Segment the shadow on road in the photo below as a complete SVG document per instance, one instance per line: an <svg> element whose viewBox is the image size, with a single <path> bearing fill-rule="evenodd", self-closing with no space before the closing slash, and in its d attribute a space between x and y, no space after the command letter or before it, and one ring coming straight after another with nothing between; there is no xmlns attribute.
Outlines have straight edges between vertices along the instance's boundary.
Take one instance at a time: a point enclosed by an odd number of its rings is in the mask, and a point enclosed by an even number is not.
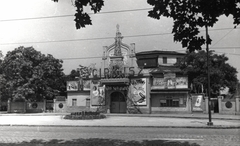
<svg viewBox="0 0 240 146"><path fill-rule="evenodd" d="M81 139L65 140L53 139L49 141L34 139L29 142L23 141L25 142L17 143L0 143L0 146L4 145L19 146L46 146L44 145L51 146L55 146L59 145L62 146L66 145L75 146L200 146L199 144L186 142L173 141L163 140L153 140L133 141L128 141L116 139L105 139L95 138L91 138L89 139Z"/></svg>

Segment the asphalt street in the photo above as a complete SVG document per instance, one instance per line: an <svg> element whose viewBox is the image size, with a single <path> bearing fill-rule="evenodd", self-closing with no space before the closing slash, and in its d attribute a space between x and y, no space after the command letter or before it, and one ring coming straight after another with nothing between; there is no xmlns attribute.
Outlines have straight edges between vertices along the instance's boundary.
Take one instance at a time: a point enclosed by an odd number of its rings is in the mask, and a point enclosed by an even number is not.
<svg viewBox="0 0 240 146"><path fill-rule="evenodd" d="M184 145L207 146L211 145L222 146L240 146L240 129L201 129L193 128L195 129L187 128L161 128L139 127L73 127L62 127L20 126L0 126L0 145L64 145L92 145L90 146L97 145L132 145Z"/></svg>

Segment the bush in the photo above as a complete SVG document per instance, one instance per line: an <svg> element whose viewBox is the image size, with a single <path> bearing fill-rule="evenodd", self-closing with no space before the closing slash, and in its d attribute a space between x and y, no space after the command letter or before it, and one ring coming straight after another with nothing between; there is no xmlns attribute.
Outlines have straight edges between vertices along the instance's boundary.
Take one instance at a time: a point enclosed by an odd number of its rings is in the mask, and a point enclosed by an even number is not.
<svg viewBox="0 0 240 146"><path fill-rule="evenodd" d="M106 118L106 116L98 112L87 111L83 111L81 112L74 112L69 115L64 116L64 119L79 120L86 120L91 119L89 120L94 119L101 119Z"/></svg>

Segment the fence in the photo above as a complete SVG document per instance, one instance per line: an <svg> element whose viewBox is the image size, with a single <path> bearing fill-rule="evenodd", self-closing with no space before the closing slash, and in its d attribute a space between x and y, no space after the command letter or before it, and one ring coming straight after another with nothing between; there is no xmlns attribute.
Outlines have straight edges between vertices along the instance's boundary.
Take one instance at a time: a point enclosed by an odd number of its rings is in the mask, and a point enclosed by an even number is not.
<svg viewBox="0 0 240 146"><path fill-rule="evenodd" d="M45 111L46 108L46 104L45 100L44 102L14 102L8 101L8 110L7 108L8 113L40 113Z"/></svg>
<svg viewBox="0 0 240 146"><path fill-rule="evenodd" d="M223 97L221 96L218 97L219 109L219 113L222 114L232 114L239 115L240 113L240 103L239 105L240 101L239 103L240 98L238 97L237 97L233 99L223 99Z"/></svg>

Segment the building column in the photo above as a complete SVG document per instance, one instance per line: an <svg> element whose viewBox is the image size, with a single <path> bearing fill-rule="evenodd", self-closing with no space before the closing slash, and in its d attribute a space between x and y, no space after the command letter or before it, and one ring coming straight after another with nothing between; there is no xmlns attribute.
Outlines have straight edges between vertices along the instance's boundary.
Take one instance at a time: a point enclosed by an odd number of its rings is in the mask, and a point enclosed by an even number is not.
<svg viewBox="0 0 240 146"><path fill-rule="evenodd" d="M23 103L23 113L26 113L27 111L27 102L25 100Z"/></svg>
<svg viewBox="0 0 240 146"><path fill-rule="evenodd" d="M43 112L46 112L46 99L44 99L43 102Z"/></svg>
<svg viewBox="0 0 240 146"><path fill-rule="evenodd" d="M187 98L187 106L186 104L188 112L188 113L192 113L192 98L190 93L190 97L188 93Z"/></svg>
<svg viewBox="0 0 240 146"><path fill-rule="evenodd" d="M54 107L53 111L55 114L56 110L56 99L54 99L54 104L53 102L54 106L53 109Z"/></svg>
<svg viewBox="0 0 240 146"><path fill-rule="evenodd" d="M218 96L218 104L219 114L223 113L222 112L222 99L223 97L222 96Z"/></svg>
<svg viewBox="0 0 240 146"><path fill-rule="evenodd" d="M236 112L240 112L240 108L239 101L240 97L238 95L236 98Z"/></svg>
<svg viewBox="0 0 240 146"><path fill-rule="evenodd" d="M86 110L89 111L90 111L90 98L86 98Z"/></svg>
<svg viewBox="0 0 240 146"><path fill-rule="evenodd" d="M8 106L7 111L9 114L11 111L11 100L9 98L8 102Z"/></svg>
<svg viewBox="0 0 240 146"><path fill-rule="evenodd" d="M208 104L209 104L208 96L205 96L205 113L208 113L209 108Z"/></svg>

